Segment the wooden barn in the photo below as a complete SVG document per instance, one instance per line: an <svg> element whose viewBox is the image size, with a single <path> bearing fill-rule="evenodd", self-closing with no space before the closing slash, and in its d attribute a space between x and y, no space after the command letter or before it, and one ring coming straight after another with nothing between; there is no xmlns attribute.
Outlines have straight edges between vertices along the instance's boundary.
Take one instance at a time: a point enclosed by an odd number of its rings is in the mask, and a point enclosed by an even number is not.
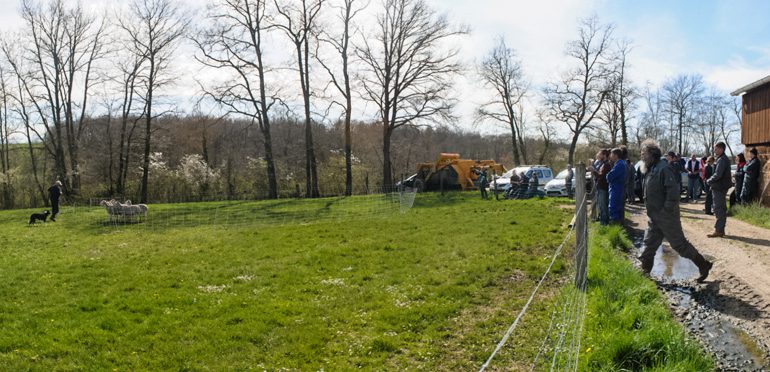
<svg viewBox="0 0 770 372"><path fill-rule="evenodd" d="M734 96L742 95L742 116L741 141L746 147L746 151L752 147L756 147L758 151L762 166L762 173L760 177L760 200L763 205L770 206L770 109L770 75L764 78L730 93Z"/></svg>

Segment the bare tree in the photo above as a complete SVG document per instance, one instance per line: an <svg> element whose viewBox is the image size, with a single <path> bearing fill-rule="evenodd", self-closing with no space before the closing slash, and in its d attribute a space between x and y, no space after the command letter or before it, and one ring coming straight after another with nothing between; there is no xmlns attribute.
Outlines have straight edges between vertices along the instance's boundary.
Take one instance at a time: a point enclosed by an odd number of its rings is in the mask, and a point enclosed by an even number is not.
<svg viewBox="0 0 770 372"><path fill-rule="evenodd" d="M115 191L120 195L125 195L131 151L130 151L132 143L138 123L141 119L144 108L137 115L134 107L137 103L137 91L140 75L144 73L144 69L145 56L129 53L123 58L119 58L116 64L119 75L115 78L120 87L120 100L119 104L120 110L120 131L118 145L118 162L117 177L115 183Z"/></svg>
<svg viewBox="0 0 770 372"><path fill-rule="evenodd" d="M268 95L265 77L269 70L263 62L264 52L263 38L269 27L265 0L220 0L211 10L208 17L211 22L210 27L200 32L198 37L194 40L201 54L195 58L208 67L230 73L231 77L215 87L205 88L206 94L225 109L228 113L246 117L257 124L262 137L267 167L268 187L268 197L273 199L278 197L278 188L271 130L270 108L279 101L277 97Z"/></svg>
<svg viewBox="0 0 770 372"><path fill-rule="evenodd" d="M680 75L665 82L662 88L663 92L666 111L672 119L671 124L676 126L676 130L677 136L676 140L678 152L681 153L686 149L684 145L686 129L690 128L691 124L687 119L691 116L691 112L704 89L702 76L698 75Z"/></svg>
<svg viewBox="0 0 770 372"><path fill-rule="evenodd" d="M287 3L279 4L278 0L274 0L281 21L274 24L288 36L295 48L297 55L297 70L299 75L304 108L305 132L306 167L306 197L316 198L320 196L318 185L317 165L313 139L311 111L310 63L311 39L317 25L317 19L325 0L292 0Z"/></svg>
<svg viewBox="0 0 770 372"><path fill-rule="evenodd" d="M566 124L572 134L569 150L568 160L569 164L574 164L574 156L578 141L585 130L591 128L592 122L599 112L606 98L608 90L607 81L611 74L611 49L613 26L600 24L597 17L581 20L578 30L578 38L568 44L566 55L578 61L577 66L563 73L560 80L549 84L544 90L545 104L549 115L558 121Z"/></svg>
<svg viewBox="0 0 770 372"><path fill-rule="evenodd" d="M357 48L357 54L365 66L366 73L362 78L365 99L373 103L377 109L382 127L383 187L393 186L391 155L391 137L396 129L408 125L445 120L452 120L451 111L454 101L447 96L452 84L452 77L461 71L461 66L456 60L458 49L444 49L442 44L455 36L466 34L467 30L463 28L452 28L445 15L439 15L422 0L385 0L383 12L377 16L375 35L364 40L363 44Z"/></svg>
<svg viewBox="0 0 770 372"><path fill-rule="evenodd" d="M144 109L143 115L145 122L144 151L140 197L141 201L146 203L148 199L148 184L151 147L152 121L164 113L153 114L153 104L157 90L172 82L166 77L173 54L180 39L184 36L189 25L190 20L173 0L135 0L130 4L128 14L119 20L120 25L131 41L130 50L134 56L146 59L147 67L142 77Z"/></svg>
<svg viewBox="0 0 770 372"><path fill-rule="evenodd" d="M721 135L728 147L731 157L735 154L730 144L732 136L736 134L740 134L743 126L742 105L742 101L741 97L735 97L729 103L731 113L735 116L735 120L727 119L723 121L724 125L720 129Z"/></svg>
<svg viewBox="0 0 770 372"><path fill-rule="evenodd" d="M540 125L539 124L538 130L541 135L541 138L543 142L543 148L541 153L538 159L538 164L545 164L545 160L552 145L556 136L556 131L553 124L548 121L548 115L542 111L538 111L538 117Z"/></svg>
<svg viewBox="0 0 770 372"><path fill-rule="evenodd" d="M521 61L517 59L515 51L507 46L504 38L500 37L497 44L487 55L478 67L478 73L484 85L495 92L495 97L481 105L476 112L477 121L491 121L504 124L511 133L512 153L515 167L520 164L522 159L527 162L524 142L523 123L523 100L527 92L529 84L524 75Z"/></svg>
<svg viewBox="0 0 770 372"><path fill-rule="evenodd" d="M35 112L40 115L41 122L45 123L46 117L41 105L34 99L30 85L34 79L30 67L26 64L31 63L28 59L24 58L23 43L18 39L10 41L6 39L2 44L3 56L10 67L15 83L13 87L14 94L8 94L12 100L11 109L17 115L24 127L24 134L26 139L34 181L40 200L48 207L48 200L40 177L40 169L36 155L34 142L42 141L47 150L51 153L50 148L36 129L32 117ZM28 108L31 104L33 108L31 113Z"/></svg>
<svg viewBox="0 0 770 372"><path fill-rule="evenodd" d="M10 171L11 167L10 154L10 141L13 134L13 129L9 124L9 104L11 92L9 91L11 88L8 83L9 74L4 64L0 64L0 173L0 184L2 184L3 207L8 209L13 207L13 198Z"/></svg>
<svg viewBox="0 0 770 372"><path fill-rule="evenodd" d="M54 0L43 6L31 0L23 0L21 7L21 12L31 40L27 56L37 68L34 72L35 85L40 91L30 96L35 100L45 100L49 113L43 123L46 128L46 139L52 144L49 150L55 161L57 175L63 183L66 194L76 194L80 186L79 153L78 143L85 124L89 91L97 82L93 75L94 63L104 55L103 37L106 29L106 21L97 22L96 18L86 13L79 3L73 8L65 8L64 0ZM69 159L69 171L66 163Z"/></svg>
<svg viewBox="0 0 770 372"><path fill-rule="evenodd" d="M624 129L621 117L621 99L619 95L619 88L614 82L607 92L604 103L598 113L596 119L604 124L602 130L597 130L596 135L597 139L605 139L607 134L609 134L609 142L604 142L602 143L614 148L618 145L618 137Z"/></svg>
<svg viewBox="0 0 770 372"><path fill-rule="evenodd" d="M652 88L648 83L643 92L642 97L644 104L644 108L641 112L636 131L636 142L639 146L645 139L651 138L659 142L661 148L667 148L672 144L664 135L663 125L664 123L663 102L659 90Z"/></svg>
<svg viewBox="0 0 770 372"><path fill-rule="evenodd" d="M344 101L340 105L344 112L344 143L346 178L345 183L345 196L352 195L353 184L352 163L352 141L350 128L352 119L352 97L350 67L350 44L353 34L351 29L353 20L367 5L355 6L362 2L355 0L342 0L343 4L339 9L338 19L342 25L342 31L337 35L331 35L327 32L322 32L319 36L319 41L331 47L339 58L340 71L336 72L330 63L325 62L322 58L318 58L319 62L329 75L332 84L340 94Z"/></svg>

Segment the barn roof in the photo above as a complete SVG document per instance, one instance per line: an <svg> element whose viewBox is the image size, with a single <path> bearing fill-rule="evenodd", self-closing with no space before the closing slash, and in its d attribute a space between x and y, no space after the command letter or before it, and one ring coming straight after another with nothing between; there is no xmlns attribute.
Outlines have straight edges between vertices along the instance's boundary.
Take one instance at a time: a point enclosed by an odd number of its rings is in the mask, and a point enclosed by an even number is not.
<svg viewBox="0 0 770 372"><path fill-rule="evenodd" d="M750 91L770 83L770 75L753 83L747 85L731 93L732 96L738 96L742 94L747 93Z"/></svg>

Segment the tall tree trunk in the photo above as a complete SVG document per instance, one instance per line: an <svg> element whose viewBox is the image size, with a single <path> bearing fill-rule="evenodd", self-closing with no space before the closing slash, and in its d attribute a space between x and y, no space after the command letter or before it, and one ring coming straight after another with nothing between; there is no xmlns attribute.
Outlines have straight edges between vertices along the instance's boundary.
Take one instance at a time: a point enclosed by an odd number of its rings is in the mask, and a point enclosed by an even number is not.
<svg viewBox="0 0 770 372"><path fill-rule="evenodd" d="M574 159L577 143L578 140L580 135L580 132L578 132L573 134L572 141L571 139L568 155L568 164L572 164L573 165L575 164Z"/></svg>
<svg viewBox="0 0 770 372"><path fill-rule="evenodd" d="M41 183L39 177L38 172L37 161L34 153L34 149L30 133L29 124L27 122L25 126L26 130L27 142L33 174L34 180L43 204L47 207L49 206L49 202L46 193L45 189Z"/></svg>
<svg viewBox="0 0 770 372"><path fill-rule="evenodd" d="M107 133L106 133L108 144L108 156L109 160L108 171L108 175L109 195L113 196L115 191L114 186L114 148L111 128L112 124L111 118L112 118L110 111L107 118Z"/></svg>
<svg viewBox="0 0 770 372"><path fill-rule="evenodd" d="M142 203L148 203L148 192L149 170L151 146L151 134L152 112L155 66L155 62L153 58L149 58L150 65L148 87L147 95L146 112L145 140L144 147L143 174L141 184L141 192L140 199Z"/></svg>
<svg viewBox="0 0 770 372"><path fill-rule="evenodd" d="M519 146L518 146L521 156L521 160L525 163L523 164L528 164L527 149L523 136L520 132L518 136Z"/></svg>
<svg viewBox="0 0 770 372"><path fill-rule="evenodd" d="M124 175L126 166L127 156L127 154L124 158L124 152L128 152L125 147L128 145L126 143L127 117L123 116L121 123L121 129L119 142L118 155L118 165L116 185L116 193L119 195L123 195L125 191L125 180Z"/></svg>
<svg viewBox="0 0 770 372"><path fill-rule="evenodd" d="M265 150L265 158L267 163L268 183L268 197L271 199L277 199L278 195L277 190L278 190L275 164L273 151L272 146L272 139L268 124L267 130L263 131L264 144ZM267 117L266 113L264 116Z"/></svg>
<svg viewBox="0 0 770 372"><path fill-rule="evenodd" d="M346 196L351 196L353 191L352 161L352 150L351 127L352 108L350 95L348 95L346 102L345 125L345 161L346 177L345 186L346 184L345 193Z"/></svg>
<svg viewBox="0 0 770 372"><path fill-rule="evenodd" d="M384 191L389 190L393 184L392 178L391 167L391 160L390 151L392 130L388 124L384 124L383 137L383 182L382 186Z"/></svg>
<svg viewBox="0 0 770 372"><path fill-rule="evenodd" d="M515 125L513 123L509 123L511 131L512 154L513 158L514 166L519 166L521 163L519 155L517 133Z"/></svg>

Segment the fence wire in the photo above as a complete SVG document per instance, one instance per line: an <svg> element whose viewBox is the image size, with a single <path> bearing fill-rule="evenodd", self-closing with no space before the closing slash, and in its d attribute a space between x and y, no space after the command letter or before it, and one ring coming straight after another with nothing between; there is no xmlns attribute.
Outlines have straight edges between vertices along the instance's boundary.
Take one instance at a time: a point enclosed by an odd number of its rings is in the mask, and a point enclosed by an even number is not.
<svg viewBox="0 0 770 372"><path fill-rule="evenodd" d="M161 232L177 228L192 228L201 227L226 229L236 227L261 226L275 226L291 224L305 224L325 222L374 219L407 212L414 206L416 190L410 189L402 189L373 194L348 197L332 197L313 199L289 199L263 200L246 199L232 200L219 200L214 196L200 197L198 202L155 204L142 205L123 199L93 199L80 203L62 204L57 219L58 223L71 224L75 226L95 226L107 229L155 232Z"/></svg>
<svg viewBox="0 0 770 372"><path fill-rule="evenodd" d="M586 291L588 272L588 204L589 196L585 187L585 168L579 165L575 170L577 175L576 206L575 217L564 239L554 252L551 262L533 291L524 307L520 311L480 370L485 371L513 334L528 310L541 286L546 279L558 257L563 254L564 249L572 236L575 235L575 248L574 265L570 266L570 274L576 279L562 288L552 309L549 323L534 359L531 364L531 370L574 371L578 369L587 298Z"/></svg>

